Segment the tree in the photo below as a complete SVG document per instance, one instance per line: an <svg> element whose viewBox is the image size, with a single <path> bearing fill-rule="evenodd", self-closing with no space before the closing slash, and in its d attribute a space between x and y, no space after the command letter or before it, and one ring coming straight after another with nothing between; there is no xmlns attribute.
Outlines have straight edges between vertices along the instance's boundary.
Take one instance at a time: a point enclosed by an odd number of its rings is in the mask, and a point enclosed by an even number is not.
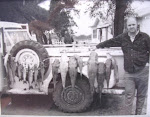
<svg viewBox="0 0 150 117"><path fill-rule="evenodd" d="M70 15L70 11L72 10L68 10L66 9L73 8L75 4L77 4L78 1L74 0L51 0L51 2L49 14L50 14L49 16L49 20L48 20L50 24L54 29L59 38L63 37L64 35L64 33L67 29L68 31L68 28L74 25L76 25L76 24L73 19Z"/></svg>
<svg viewBox="0 0 150 117"><path fill-rule="evenodd" d="M43 21L47 19L48 17L48 11L45 10L39 7L38 4L44 0L1 0L0 3L0 20L5 21L15 22L20 23L28 23L33 20L35 19Z"/></svg>
<svg viewBox="0 0 150 117"><path fill-rule="evenodd" d="M116 36L122 33L123 33L124 25L124 17L126 14L126 12L124 11L126 11L129 0L116 0L115 2L116 6L114 20L114 36Z"/></svg>
<svg viewBox="0 0 150 117"><path fill-rule="evenodd" d="M47 43L46 39L43 38L44 34L45 31L47 30L54 29L54 30L60 39L62 36L62 32L64 29L65 28L69 27L69 26L73 21L74 20L69 20L72 18L68 15L70 14L62 9L68 8L72 8L75 3L75 0L73 1L67 0L61 1L63 0L51 0L49 15L49 16L46 21L43 22L39 20L34 20L30 22L29 26L30 32L32 32L36 34L37 39L40 43L44 43L47 44Z"/></svg>
<svg viewBox="0 0 150 117"><path fill-rule="evenodd" d="M70 16L68 11L62 9L66 9L71 8L75 5L76 1L77 0L51 0L50 11L47 11L39 7L38 4L46 0L14 0L16 1L10 0L1 0L0 3L0 20L5 21L15 22L20 23L29 23L29 31L35 33L38 41L41 43L47 43L44 32L47 30L54 29L60 37L63 33L62 34L62 30L67 29L70 25L74 25L75 23L71 17Z"/></svg>

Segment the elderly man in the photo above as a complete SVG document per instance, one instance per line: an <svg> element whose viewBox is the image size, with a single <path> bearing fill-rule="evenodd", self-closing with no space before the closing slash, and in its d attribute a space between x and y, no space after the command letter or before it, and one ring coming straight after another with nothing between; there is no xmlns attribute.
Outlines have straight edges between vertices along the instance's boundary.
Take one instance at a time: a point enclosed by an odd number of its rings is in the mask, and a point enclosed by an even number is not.
<svg viewBox="0 0 150 117"><path fill-rule="evenodd" d="M149 59L150 45L150 37L146 34L138 30L138 26L136 17L128 17L126 21L127 32L121 34L114 38L98 44L94 49L98 48L111 47L121 47L124 55L124 62L125 76L124 74L125 80L125 114L132 114L132 107L136 89L137 89L137 91L136 98L137 96L136 105L136 110L135 114L138 115L140 115L141 114L145 99L147 94L148 84L148 75L149 71L147 65Z"/></svg>

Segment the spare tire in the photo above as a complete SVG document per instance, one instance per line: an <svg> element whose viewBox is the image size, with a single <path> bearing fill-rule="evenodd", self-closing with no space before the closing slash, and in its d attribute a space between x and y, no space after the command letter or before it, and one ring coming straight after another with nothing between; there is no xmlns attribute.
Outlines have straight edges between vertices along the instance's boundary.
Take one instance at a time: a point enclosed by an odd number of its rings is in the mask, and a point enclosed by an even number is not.
<svg viewBox="0 0 150 117"><path fill-rule="evenodd" d="M58 106L58 108L64 112L68 112L70 113L77 112L81 112L85 111L88 107L90 107L91 104L93 100L92 96L90 92L90 86L88 80L85 79L87 78L83 78L81 79L77 79L75 88L73 89L70 84L70 82L69 84L67 79L66 82L67 80L66 84L67 86L63 89L61 80L57 83L56 88L56 90L54 90L53 95L53 99L56 106Z"/></svg>
<svg viewBox="0 0 150 117"><path fill-rule="evenodd" d="M29 64L32 68L33 67L35 63L36 64L39 66L40 62L43 61L44 63L45 69L45 73L47 72L49 65L48 53L46 49L39 43L35 41L31 40L23 40L25 41L21 41L14 45L11 50L10 53L14 58L15 56L16 61L20 61L21 63L22 64L27 67Z"/></svg>

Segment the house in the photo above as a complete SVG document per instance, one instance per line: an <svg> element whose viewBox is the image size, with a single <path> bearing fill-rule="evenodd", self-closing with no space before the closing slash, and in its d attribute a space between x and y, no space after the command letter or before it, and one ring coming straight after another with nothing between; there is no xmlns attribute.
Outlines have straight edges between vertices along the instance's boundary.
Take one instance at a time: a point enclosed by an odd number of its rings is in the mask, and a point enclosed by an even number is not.
<svg viewBox="0 0 150 117"><path fill-rule="evenodd" d="M150 7L148 7L134 11L137 13L138 17L138 22L140 26L140 31L144 32L148 34L150 37Z"/></svg>
<svg viewBox="0 0 150 117"><path fill-rule="evenodd" d="M92 31L92 36L91 34L92 41L90 42L94 43L97 43L102 42L109 39L113 37L112 24L111 22L107 21L105 21L105 22L101 20L98 18L97 17L92 26L90 26L90 27Z"/></svg>

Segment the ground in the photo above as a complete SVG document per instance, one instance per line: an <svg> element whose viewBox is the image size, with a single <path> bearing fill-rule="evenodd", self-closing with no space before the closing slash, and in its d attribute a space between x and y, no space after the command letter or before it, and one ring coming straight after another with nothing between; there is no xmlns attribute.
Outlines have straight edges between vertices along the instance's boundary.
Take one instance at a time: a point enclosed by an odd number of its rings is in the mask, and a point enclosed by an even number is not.
<svg viewBox="0 0 150 117"><path fill-rule="evenodd" d="M7 97L9 96L4 97L1 99L1 103L2 107L1 112L2 115L39 115L49 116L47 115L56 116L90 116L109 115L122 115L124 99L124 95L114 95L106 94L102 96L102 104L100 107L99 102L99 101L96 94L94 100L94 101L89 109L84 112L80 113L65 113L61 111L55 106L53 101L52 100L52 96L51 94L47 96L43 95L21 95L23 96L17 95L13 95L13 98ZM143 110L143 114L145 114L146 110L145 111L146 104Z"/></svg>

